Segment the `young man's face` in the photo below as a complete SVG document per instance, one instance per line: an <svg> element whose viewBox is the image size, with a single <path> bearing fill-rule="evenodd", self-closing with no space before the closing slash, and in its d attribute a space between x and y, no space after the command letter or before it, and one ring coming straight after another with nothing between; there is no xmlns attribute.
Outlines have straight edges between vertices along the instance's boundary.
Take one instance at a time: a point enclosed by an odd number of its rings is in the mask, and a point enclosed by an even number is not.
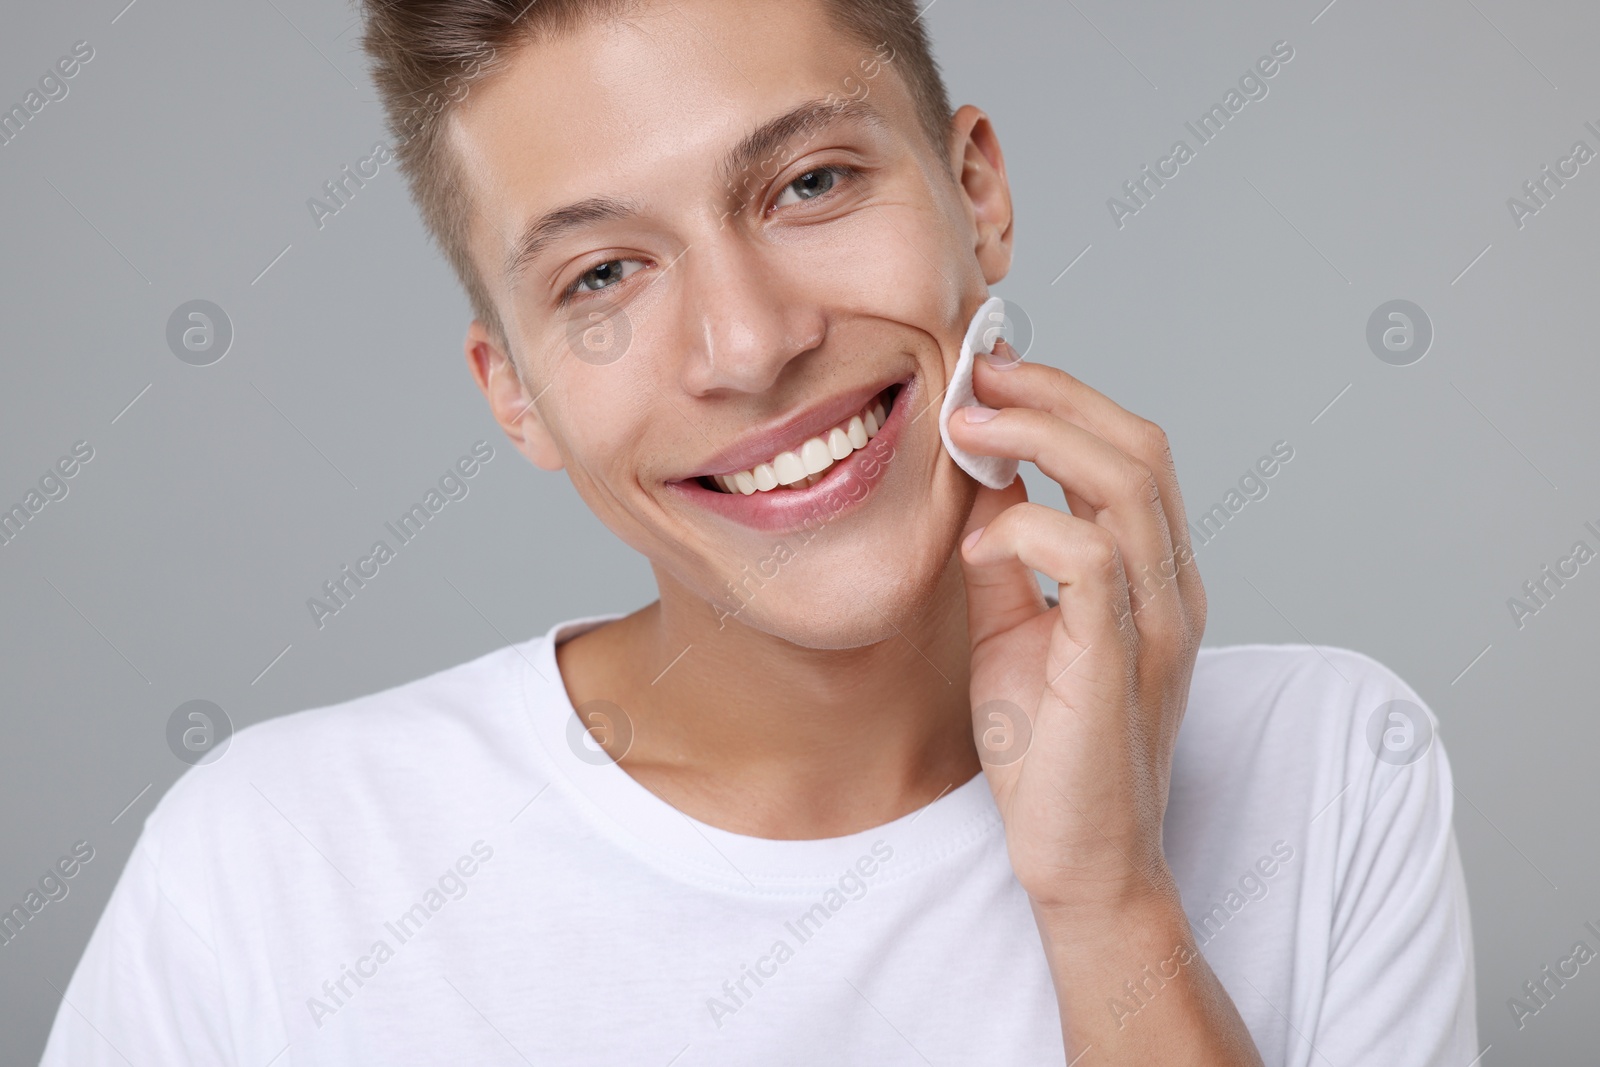
<svg viewBox="0 0 1600 1067"><path fill-rule="evenodd" d="M567 469L578 492L608 527L652 561L665 597L705 601L704 613L812 647L848 647L882 639L926 604L945 574L975 490L940 447L937 412L969 318L1009 266L1010 208L1000 155L982 113L962 108L948 150L928 145L890 48L860 44L832 26L820 1L684 0L644 4L624 22L595 22L521 49L464 100L451 135L474 204L472 253L501 313L517 374L479 323L468 336L468 356L502 424L536 464ZM804 120L752 142L750 135L785 116ZM543 240L513 268L531 226ZM888 418L871 437L879 406Z"/></svg>

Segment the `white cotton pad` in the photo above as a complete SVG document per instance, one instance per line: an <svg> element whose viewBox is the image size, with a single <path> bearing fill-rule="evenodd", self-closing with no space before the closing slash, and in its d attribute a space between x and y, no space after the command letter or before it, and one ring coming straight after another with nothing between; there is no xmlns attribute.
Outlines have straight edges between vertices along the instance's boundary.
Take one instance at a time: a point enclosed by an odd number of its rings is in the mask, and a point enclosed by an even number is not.
<svg viewBox="0 0 1600 1067"><path fill-rule="evenodd" d="M978 308L966 331L957 365L943 401L939 417L940 434L947 451L960 468L984 486L995 489L1004 488L1014 480L1019 466L1017 459L972 454L960 448L952 441L948 428L951 415L958 409L971 406L984 407L975 397L973 389L974 361L978 353L992 352L993 342L1001 336L1001 328L1004 322L1004 301L998 297L991 297Z"/></svg>

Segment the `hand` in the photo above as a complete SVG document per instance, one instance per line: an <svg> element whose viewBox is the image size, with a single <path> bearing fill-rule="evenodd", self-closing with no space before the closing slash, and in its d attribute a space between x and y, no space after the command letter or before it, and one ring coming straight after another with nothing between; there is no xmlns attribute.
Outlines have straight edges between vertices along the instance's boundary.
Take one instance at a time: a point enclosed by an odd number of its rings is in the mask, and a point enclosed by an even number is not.
<svg viewBox="0 0 1600 1067"><path fill-rule="evenodd" d="M1030 461L1062 487L1070 514L1029 501L1020 478L1004 490L980 489L962 546L971 644L971 700L985 771L1003 820L1014 873L1039 910L1104 914L1147 901L1175 908L1178 894L1163 855L1162 832L1175 739L1185 708L1206 614L1205 593L1190 549L1187 524L1166 436L1158 426L1132 414L1062 370L1020 362L999 342L996 361L977 360L974 391L996 413L982 422L958 413L948 427L955 442L972 452ZM1050 607L1039 591L1035 569L1059 583L1059 607ZM1026 754L981 743L984 734L1002 743L1007 725Z"/></svg>

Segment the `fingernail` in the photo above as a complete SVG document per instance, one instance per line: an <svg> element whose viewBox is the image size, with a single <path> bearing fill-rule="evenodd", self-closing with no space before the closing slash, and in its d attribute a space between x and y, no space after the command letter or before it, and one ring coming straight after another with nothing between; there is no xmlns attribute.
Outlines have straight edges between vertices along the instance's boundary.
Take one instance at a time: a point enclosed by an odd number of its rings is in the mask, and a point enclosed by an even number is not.
<svg viewBox="0 0 1600 1067"><path fill-rule="evenodd" d="M992 367L1003 370L1012 368L1021 361L1016 349L1002 338L995 340L992 352L982 354L986 363Z"/></svg>
<svg viewBox="0 0 1600 1067"><path fill-rule="evenodd" d="M986 422L994 418L998 413L997 409L976 405L961 408L963 418L970 423L979 423Z"/></svg>
<svg viewBox="0 0 1600 1067"><path fill-rule="evenodd" d="M976 543L981 536L986 527L979 527L971 532L964 538L962 546L964 550L970 550Z"/></svg>

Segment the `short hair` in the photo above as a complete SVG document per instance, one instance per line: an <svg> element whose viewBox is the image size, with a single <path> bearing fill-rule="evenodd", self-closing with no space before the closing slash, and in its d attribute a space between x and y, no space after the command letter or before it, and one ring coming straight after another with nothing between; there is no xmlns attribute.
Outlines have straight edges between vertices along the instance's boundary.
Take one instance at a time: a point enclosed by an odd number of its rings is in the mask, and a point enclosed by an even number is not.
<svg viewBox="0 0 1600 1067"><path fill-rule="evenodd" d="M587 20L619 16L640 5L640 0L363 0L365 25L362 46L372 61L372 72L394 141L393 150L425 226L454 268L475 314L502 344L508 341L486 286L467 250L471 208L462 186L464 175L442 136L449 115L473 84L495 72L498 63L520 46L572 30ZM924 137L940 157L945 152L951 114L947 93L914 0L820 0L841 33L871 49L886 49L910 96Z"/></svg>

